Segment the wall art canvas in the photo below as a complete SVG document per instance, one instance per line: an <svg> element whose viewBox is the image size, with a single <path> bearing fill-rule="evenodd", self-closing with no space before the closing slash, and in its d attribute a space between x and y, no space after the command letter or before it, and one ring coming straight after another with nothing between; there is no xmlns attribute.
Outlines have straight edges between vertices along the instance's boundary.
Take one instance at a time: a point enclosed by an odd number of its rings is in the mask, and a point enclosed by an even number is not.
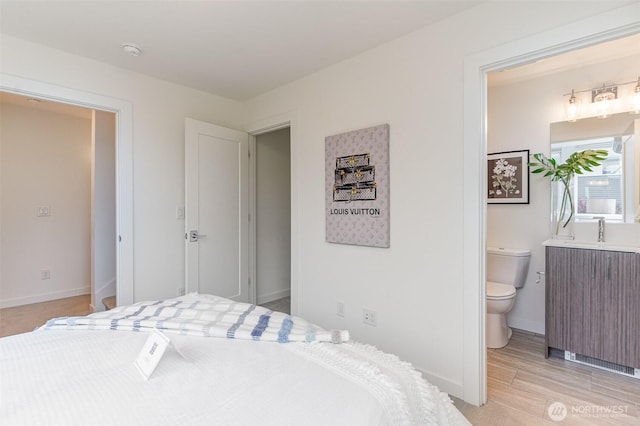
<svg viewBox="0 0 640 426"><path fill-rule="evenodd" d="M348 244L375 247L390 247L389 162L389 138L390 128L388 124L377 126L330 136L325 138L326 202L326 241L332 243Z"/></svg>
<svg viewBox="0 0 640 426"><path fill-rule="evenodd" d="M487 155L487 167L488 177L487 200L488 203L517 204L529 204L529 150L514 151L495 153Z"/></svg>

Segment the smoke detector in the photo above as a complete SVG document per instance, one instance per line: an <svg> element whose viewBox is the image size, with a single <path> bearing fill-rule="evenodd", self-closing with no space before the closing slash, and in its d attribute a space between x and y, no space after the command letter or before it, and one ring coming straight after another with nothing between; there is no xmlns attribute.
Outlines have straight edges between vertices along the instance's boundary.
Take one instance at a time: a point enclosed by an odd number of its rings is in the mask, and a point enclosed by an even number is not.
<svg viewBox="0 0 640 426"><path fill-rule="evenodd" d="M141 56L142 52L141 48L137 45L132 43L122 43L122 49L124 53L130 56L136 57Z"/></svg>

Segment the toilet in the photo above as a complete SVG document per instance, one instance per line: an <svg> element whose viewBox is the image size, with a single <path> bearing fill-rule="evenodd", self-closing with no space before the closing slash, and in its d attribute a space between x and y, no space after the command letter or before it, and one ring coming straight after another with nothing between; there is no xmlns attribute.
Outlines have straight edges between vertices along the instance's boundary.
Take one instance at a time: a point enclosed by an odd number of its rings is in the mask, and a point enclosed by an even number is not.
<svg viewBox="0 0 640 426"><path fill-rule="evenodd" d="M517 288L523 287L526 280L531 255L530 250L492 247L487 247L486 266L487 279L486 288L487 306L486 329L486 342L488 348L502 348L508 343L512 333L511 329L507 326L506 315L512 308L515 302Z"/></svg>

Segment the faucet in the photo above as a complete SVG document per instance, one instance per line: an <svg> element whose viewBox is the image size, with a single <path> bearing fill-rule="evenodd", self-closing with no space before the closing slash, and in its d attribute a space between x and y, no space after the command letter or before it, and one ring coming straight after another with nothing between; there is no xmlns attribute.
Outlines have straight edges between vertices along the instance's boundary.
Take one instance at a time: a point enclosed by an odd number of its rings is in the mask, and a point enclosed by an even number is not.
<svg viewBox="0 0 640 426"><path fill-rule="evenodd" d="M598 242L605 242L605 217L599 216L601 217L593 217L594 219L598 219Z"/></svg>

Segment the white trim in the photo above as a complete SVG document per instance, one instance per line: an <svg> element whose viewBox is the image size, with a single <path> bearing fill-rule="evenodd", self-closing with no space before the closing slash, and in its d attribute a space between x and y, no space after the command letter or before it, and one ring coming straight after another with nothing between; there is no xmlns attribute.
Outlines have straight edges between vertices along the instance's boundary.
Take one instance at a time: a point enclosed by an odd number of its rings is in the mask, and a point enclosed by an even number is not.
<svg viewBox="0 0 640 426"><path fill-rule="evenodd" d="M253 143L251 149L253 162L255 155L255 137L261 134L289 127L290 131L291 184L291 288L290 292L291 298L291 315L298 315L299 311L300 292L299 281L299 186L299 171L297 167L300 149L297 143L297 129L295 125L296 114L294 110L272 117L256 121L247 125L247 130ZM252 240L250 248L252 288L255 296L254 301L257 296L255 282L255 220L252 220L250 233ZM255 182L250 189L251 211L252 219L255 214Z"/></svg>
<svg viewBox="0 0 640 426"><path fill-rule="evenodd" d="M419 368L416 368L428 382L438 387L442 391L447 393L451 395L463 395L463 387L462 383L456 381L452 381L449 377L445 377L432 371L430 371Z"/></svg>
<svg viewBox="0 0 640 426"><path fill-rule="evenodd" d="M248 237L249 245L249 251L248 255L249 261L248 269L249 277L249 302L255 304L259 304L257 293L257 202L257 177L256 172L257 168L256 157L256 145L257 137L249 133L249 181L249 233Z"/></svg>
<svg viewBox="0 0 640 426"><path fill-rule="evenodd" d="M133 201L133 152L132 139L133 127L132 106L130 102L52 84L31 80L16 76L0 73L0 91L24 95L82 107L112 112L116 113L116 156L117 160L116 181L116 221L117 233L121 238L121 242L117 244L117 305L130 304L134 302Z"/></svg>
<svg viewBox="0 0 640 426"><path fill-rule="evenodd" d="M464 161L463 194L464 198L463 229L463 311L463 400L475 405L483 405L486 400L485 289L486 203L484 193L486 186L486 75L490 72L531 62L540 59L640 32L640 2L630 5L523 39L467 56L464 63Z"/></svg>
<svg viewBox="0 0 640 426"><path fill-rule="evenodd" d="M248 125L246 130L250 135L255 136L266 133L282 129L283 128L290 127L293 120L294 112L288 112L265 119L259 120Z"/></svg>
<svg viewBox="0 0 640 426"><path fill-rule="evenodd" d="M267 294L262 295L257 298L257 304L263 304L267 303L290 296L290 290L281 290Z"/></svg>
<svg viewBox="0 0 640 426"><path fill-rule="evenodd" d="M528 333L534 333L539 334L544 336L545 332L545 326L544 322L541 323L522 318L509 316L507 319L510 328L524 331Z"/></svg>
<svg viewBox="0 0 640 426"><path fill-rule="evenodd" d="M46 302L54 300L78 296L89 295L91 292L91 285L52 292L42 293L35 295L5 299L0 301L0 308L7 308L37 303Z"/></svg>
<svg viewBox="0 0 640 426"><path fill-rule="evenodd" d="M104 298L112 296L116 293L117 295L117 282L115 276L112 279L105 283L98 289L95 290L94 297L94 302L92 305L92 312L98 312L106 310L103 302L102 302Z"/></svg>
<svg viewBox="0 0 640 426"><path fill-rule="evenodd" d="M116 284L116 277L113 277L113 278L101 285L100 288L96 289L96 294L103 293L111 288L115 288Z"/></svg>

